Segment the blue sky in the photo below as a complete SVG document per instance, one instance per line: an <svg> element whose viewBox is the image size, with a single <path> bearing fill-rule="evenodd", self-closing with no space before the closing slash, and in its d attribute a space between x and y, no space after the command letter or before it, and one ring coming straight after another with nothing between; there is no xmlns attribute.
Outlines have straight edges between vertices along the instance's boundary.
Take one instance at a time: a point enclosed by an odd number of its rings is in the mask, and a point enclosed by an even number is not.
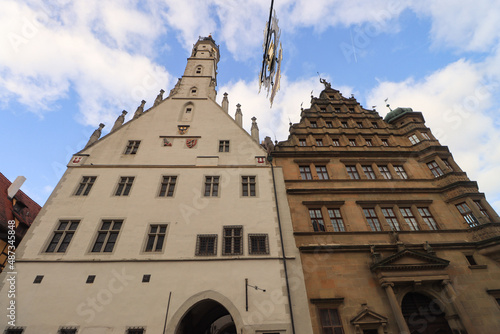
<svg viewBox="0 0 500 334"><path fill-rule="evenodd" d="M44 203L59 180L71 155L81 149L100 122L106 124L103 135L109 131L117 116L125 109L130 118L142 99L150 106L161 88L168 92L182 74L192 47L198 37L211 34L220 46L221 57L218 78L218 102L225 91L229 93L230 113L234 114L236 103L242 104L245 128L249 129L251 117L256 115L262 138L267 135L282 141L287 138L288 121L299 121L300 106L309 107L311 90L316 97L321 90L317 72L346 96L352 94L367 108L374 106L383 117L387 112L384 101L387 97L392 107L410 107L423 113L428 125L443 145L448 145L456 161L479 186L495 209L500 212L500 5L497 0L388 1L382 0L275 0L275 7L282 32L283 59L281 88L271 110L264 92L258 93L258 74L261 65L263 32L271 0L136 0L74 0L39 1L35 0L0 0L0 157L0 171L11 180L23 174L27 179L22 189L40 204Z"/></svg>

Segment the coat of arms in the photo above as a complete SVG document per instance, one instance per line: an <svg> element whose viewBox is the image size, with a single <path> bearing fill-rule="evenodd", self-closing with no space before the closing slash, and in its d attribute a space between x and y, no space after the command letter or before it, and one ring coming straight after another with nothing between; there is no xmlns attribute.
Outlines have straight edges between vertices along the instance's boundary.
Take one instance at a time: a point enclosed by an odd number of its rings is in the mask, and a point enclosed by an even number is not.
<svg viewBox="0 0 500 334"><path fill-rule="evenodd" d="M196 146L197 142L197 139L186 139L186 145L188 148L192 148Z"/></svg>
<svg viewBox="0 0 500 334"><path fill-rule="evenodd" d="M190 125L179 125L178 128L179 134L182 135L186 134L188 130L189 126Z"/></svg>
<svg viewBox="0 0 500 334"><path fill-rule="evenodd" d="M166 146L171 147L172 145L172 143L169 139L165 138L164 139L164 146Z"/></svg>

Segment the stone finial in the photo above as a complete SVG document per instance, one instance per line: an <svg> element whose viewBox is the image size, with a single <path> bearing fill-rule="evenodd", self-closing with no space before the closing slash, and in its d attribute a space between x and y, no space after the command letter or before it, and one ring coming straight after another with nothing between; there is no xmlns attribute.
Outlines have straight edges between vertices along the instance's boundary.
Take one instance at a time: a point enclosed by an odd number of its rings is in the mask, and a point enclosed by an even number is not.
<svg viewBox="0 0 500 334"><path fill-rule="evenodd" d="M159 104L163 101L163 95L164 91L165 90L161 89L159 94L157 96L154 102L154 103L153 107L157 106Z"/></svg>
<svg viewBox="0 0 500 334"><path fill-rule="evenodd" d="M238 103L236 106L237 107L235 115L235 120L237 124L241 127L242 127L242 117L241 104Z"/></svg>
<svg viewBox="0 0 500 334"><path fill-rule="evenodd" d="M100 123L99 126L99 128L94 131L85 147L85 148L91 145L96 142L100 138L102 131L102 129L106 126L102 123Z"/></svg>
<svg viewBox="0 0 500 334"><path fill-rule="evenodd" d="M252 117L251 120L252 120L251 131L251 135L254 140L258 143L259 143L259 130L258 126L256 122L257 118L256 117Z"/></svg>
<svg viewBox="0 0 500 334"><path fill-rule="evenodd" d="M228 94L226 91L223 95L224 95L222 102L222 108L227 114L228 112L228 108L229 104L228 97L227 98Z"/></svg>
<svg viewBox="0 0 500 334"><path fill-rule="evenodd" d="M264 141L263 145L269 155L270 154L274 151L274 146L275 146L272 141L270 137L268 136L266 136L264 140Z"/></svg>
<svg viewBox="0 0 500 334"><path fill-rule="evenodd" d="M135 119L139 117L143 114L144 110L144 106L146 102L147 101L143 100L142 99L141 104L137 109L134 114L133 120L134 119Z"/></svg>
<svg viewBox="0 0 500 334"><path fill-rule="evenodd" d="M126 113L127 115L127 111L125 110L123 110L121 115L119 116L118 117L113 126L111 130L111 132L112 132L116 130L123 125L125 118Z"/></svg>

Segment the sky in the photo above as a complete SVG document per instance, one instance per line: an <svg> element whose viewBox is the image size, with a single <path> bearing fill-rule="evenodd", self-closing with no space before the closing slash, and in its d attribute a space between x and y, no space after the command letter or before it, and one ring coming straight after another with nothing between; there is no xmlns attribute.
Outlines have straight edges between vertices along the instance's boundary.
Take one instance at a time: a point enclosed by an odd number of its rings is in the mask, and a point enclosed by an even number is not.
<svg viewBox="0 0 500 334"><path fill-rule="evenodd" d="M148 109L161 88L169 92L182 74L193 45L199 37L211 34L220 47L221 58L218 67L218 103L228 93L230 114L234 115L237 103L241 103L245 128L249 131L252 116L257 117L261 138L268 136L279 141L288 139L288 123L300 121L300 107L310 107L311 94L317 97L323 88L318 76L326 79L345 96L353 94L366 109L374 107L382 117L389 111L384 100L393 107L410 107L423 113L427 125L442 144L448 146L456 162L479 187L496 211L500 209L500 0L274 0L274 6L279 22L283 52L281 87L271 108L265 92L259 92L258 78L262 59L263 32L269 15L270 0L0 0L0 171L12 181L20 174L28 178L21 189L42 206L61 177L71 156L83 148L91 135L101 122L105 124L103 136L109 131L122 110L128 110L127 121L144 98Z"/></svg>

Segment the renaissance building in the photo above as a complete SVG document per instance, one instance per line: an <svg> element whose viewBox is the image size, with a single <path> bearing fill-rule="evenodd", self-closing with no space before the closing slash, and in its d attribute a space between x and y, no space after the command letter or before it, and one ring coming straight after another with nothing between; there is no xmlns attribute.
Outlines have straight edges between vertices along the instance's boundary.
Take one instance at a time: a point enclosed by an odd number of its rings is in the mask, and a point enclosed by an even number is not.
<svg viewBox="0 0 500 334"><path fill-rule="evenodd" d="M10 285L2 278L0 309L6 310L13 299L15 303L15 322L1 329L4 333L153 334L165 333L178 334L243 334L311 333L311 325L299 253L295 245L281 168L269 165L266 151L259 145L258 128L254 118L251 135L242 129L242 112L238 106L234 120L228 113L228 100L226 95L221 106L216 103L216 78L219 49L211 36L197 40L183 75L165 100L161 91L151 108L144 110L145 101L138 107L130 121L124 123L125 111L118 118L108 135L101 137L102 123L93 134L85 148L73 156L66 171L34 222L17 252L16 296L10 299L6 298Z"/></svg>
<svg viewBox="0 0 500 334"><path fill-rule="evenodd" d="M318 98L312 98L310 109L302 110L300 123L291 125L289 139L279 143L273 152L274 162L283 169L296 243L300 251L314 333L382 334L387 333L442 333L465 334L496 333L500 327L500 219L477 186L457 164L447 147L441 145L426 125L423 114L408 108L396 108L383 119L376 111L363 108L354 97L345 98L322 79L325 87Z"/></svg>

